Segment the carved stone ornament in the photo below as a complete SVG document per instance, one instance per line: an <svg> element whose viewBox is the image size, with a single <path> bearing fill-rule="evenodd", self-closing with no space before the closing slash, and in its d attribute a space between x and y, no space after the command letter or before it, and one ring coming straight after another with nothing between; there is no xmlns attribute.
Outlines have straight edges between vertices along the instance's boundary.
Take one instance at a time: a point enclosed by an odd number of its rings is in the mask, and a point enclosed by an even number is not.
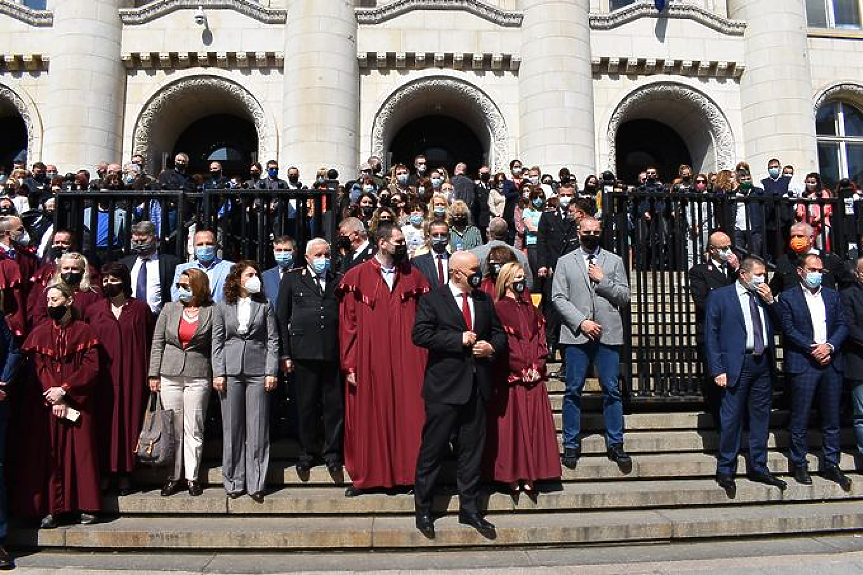
<svg viewBox="0 0 863 575"><path fill-rule="evenodd" d="M4 85L0 84L0 103L6 103L11 105L22 119L25 125L27 133L27 157L30 162L35 161L40 158L42 142L42 130L41 123L35 113L32 113L26 102L12 89Z"/></svg>
<svg viewBox="0 0 863 575"><path fill-rule="evenodd" d="M375 116L372 132L372 153L381 158L385 157L386 148L397 130L403 127L405 119L399 117L400 110L413 98L433 92L443 97L448 95L466 105L476 120L487 126L490 136L490 155L489 162L496 171L508 160L508 132L504 118L500 110L489 96L473 84L457 78L442 76L433 76L414 80L396 89L385 101Z"/></svg>
<svg viewBox="0 0 863 575"><path fill-rule="evenodd" d="M393 0L383 5L372 8L356 8L358 24L370 25L379 24L415 10L446 10L451 11L458 10L465 11L502 27L520 27L523 20L523 12L507 11L478 0Z"/></svg>
<svg viewBox="0 0 863 575"><path fill-rule="evenodd" d="M276 127L268 120L265 112L259 101L241 85L229 79L210 75L198 75L177 80L163 88L145 104L137 120L134 132L134 151L148 157L152 157L152 138L160 123L171 117L170 108L186 98L207 101L215 96L228 101L238 102L247 113L254 125L258 136L258 157L276 157L278 142Z"/></svg>
<svg viewBox="0 0 863 575"><path fill-rule="evenodd" d="M264 7L260 3L253 0L209 0L205 2L198 0L155 0L141 7L123 9L119 11L122 23L128 25L137 25L144 24L176 11L186 9L196 10L202 4L206 10L233 10L264 24L285 24L287 20L287 10Z"/></svg>
<svg viewBox="0 0 863 575"><path fill-rule="evenodd" d="M814 108L816 114L825 103L829 101L850 100L859 107L863 107L863 85L850 82L845 82L838 84L832 85L821 93L816 100Z"/></svg>
<svg viewBox="0 0 863 575"><path fill-rule="evenodd" d="M664 108L677 107L682 110L695 110L704 122L704 126L712 138L716 169L733 169L735 148L733 134L727 119L719 107L710 99L700 92L688 86L672 82L659 82L641 87L626 95L620 103L610 119L607 133L608 145L608 165L616 167L616 136L621 125L625 122L634 118L633 114L648 102L661 101Z"/></svg>
<svg viewBox="0 0 863 575"><path fill-rule="evenodd" d="M35 10L9 0L0 0L0 15L8 16L27 24L36 27L49 27L53 26L53 12L49 10Z"/></svg>
<svg viewBox="0 0 863 575"><path fill-rule="evenodd" d="M676 2L669 2L665 10L660 15L656 9L654 0L642 0L625 7L606 14L591 14L589 19L591 28L595 30L610 30L637 19L645 17L694 20L709 28L726 35L741 36L745 33L746 25L744 21L734 20L722 17L700 6L692 4L683 4Z"/></svg>

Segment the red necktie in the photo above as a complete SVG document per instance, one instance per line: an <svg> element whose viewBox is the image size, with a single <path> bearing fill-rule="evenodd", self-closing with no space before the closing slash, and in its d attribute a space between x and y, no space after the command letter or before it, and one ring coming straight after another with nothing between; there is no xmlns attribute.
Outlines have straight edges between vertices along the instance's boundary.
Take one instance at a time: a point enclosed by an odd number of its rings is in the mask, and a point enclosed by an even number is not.
<svg viewBox="0 0 863 575"><path fill-rule="evenodd" d="M441 285L445 285L445 278L442 260L442 256L437 256L437 267L439 283Z"/></svg>
<svg viewBox="0 0 863 575"><path fill-rule="evenodd" d="M468 295L465 291L462 295L462 312L465 322L468 331L472 331L472 324L470 308L468 301Z"/></svg>

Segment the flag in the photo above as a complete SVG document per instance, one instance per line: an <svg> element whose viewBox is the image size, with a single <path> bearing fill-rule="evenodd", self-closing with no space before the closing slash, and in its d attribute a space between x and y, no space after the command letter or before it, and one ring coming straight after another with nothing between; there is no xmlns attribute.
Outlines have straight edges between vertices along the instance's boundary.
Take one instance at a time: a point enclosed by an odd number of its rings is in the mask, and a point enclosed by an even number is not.
<svg viewBox="0 0 863 575"><path fill-rule="evenodd" d="M655 5L657 10L660 11L664 10L666 6L666 0L655 0Z"/></svg>

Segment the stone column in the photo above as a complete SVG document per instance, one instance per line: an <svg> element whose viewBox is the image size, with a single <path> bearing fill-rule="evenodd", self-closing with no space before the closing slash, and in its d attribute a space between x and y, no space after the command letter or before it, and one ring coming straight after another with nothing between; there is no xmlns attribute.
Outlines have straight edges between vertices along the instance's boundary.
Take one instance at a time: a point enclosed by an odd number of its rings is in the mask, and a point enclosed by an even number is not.
<svg viewBox="0 0 863 575"><path fill-rule="evenodd" d="M125 72L121 62L121 48L122 26L118 12L120 0L56 0L51 6L54 12L53 33L51 39L47 99L43 118L45 126L42 160L56 164L62 173L82 168L91 170L100 161L121 162L123 105L125 98Z"/></svg>
<svg viewBox="0 0 863 575"><path fill-rule="evenodd" d="M358 165L359 101L359 69L357 57L357 37L358 29L353 0L289 0L284 66L283 128L280 164L284 167L295 164L300 169L302 180L307 183L312 180L317 169L322 166L335 167L343 180L356 174Z"/></svg>
<svg viewBox="0 0 863 575"><path fill-rule="evenodd" d="M519 71L520 115L520 158L526 166L539 165L547 173L556 173L562 166L568 166L580 179L596 171L594 108L589 19L589 0L524 0L521 53L522 61Z"/></svg>
<svg viewBox="0 0 863 575"><path fill-rule="evenodd" d="M757 174L764 171L769 160L775 156L784 164L793 164L798 174L818 170L813 104L813 94L807 38L807 26L804 2L797 0L728 0L729 17L747 22L745 37L746 69L740 81L743 133L746 159Z"/></svg>

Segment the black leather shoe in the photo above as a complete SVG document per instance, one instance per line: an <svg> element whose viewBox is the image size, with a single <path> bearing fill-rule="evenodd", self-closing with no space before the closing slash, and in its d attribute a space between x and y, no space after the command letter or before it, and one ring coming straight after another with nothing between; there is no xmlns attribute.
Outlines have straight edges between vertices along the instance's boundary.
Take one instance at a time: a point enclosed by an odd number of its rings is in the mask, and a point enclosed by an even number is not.
<svg viewBox="0 0 863 575"><path fill-rule="evenodd" d="M296 469L297 473L301 475L305 475L309 474L312 467L312 461L307 459L300 459L296 465Z"/></svg>
<svg viewBox="0 0 863 575"><path fill-rule="evenodd" d="M433 539L435 536L434 523L429 513L416 513L416 527L426 538Z"/></svg>
<svg viewBox="0 0 863 575"><path fill-rule="evenodd" d="M822 473L822 477L828 480L833 481L840 485L843 491L850 491L852 483L851 479L842 472L838 466L826 466Z"/></svg>
<svg viewBox="0 0 863 575"><path fill-rule="evenodd" d="M349 486L348 488L347 486L345 493L345 497L355 497L363 494L362 490L353 486Z"/></svg>
<svg viewBox="0 0 863 575"><path fill-rule="evenodd" d="M609 446L607 450L608 458L616 463L621 464L631 464L632 460L630 456L624 451L622 444L615 444Z"/></svg>
<svg viewBox="0 0 863 575"><path fill-rule="evenodd" d="M805 485L812 485L812 479L806 467L801 466L795 468L794 473L794 479L799 483Z"/></svg>
<svg viewBox="0 0 863 575"><path fill-rule="evenodd" d="M191 496L199 496L203 494L203 490L199 482L195 481L188 481L188 491Z"/></svg>
<svg viewBox="0 0 863 575"><path fill-rule="evenodd" d="M746 477L751 481L776 487L783 491L787 489L787 482L776 477L767 471L766 473L751 473Z"/></svg>
<svg viewBox="0 0 863 575"><path fill-rule="evenodd" d="M49 514L42 518L40 525L40 529L53 529L57 527L57 523L56 520L52 514Z"/></svg>
<svg viewBox="0 0 863 575"><path fill-rule="evenodd" d="M264 493L262 492L257 492L249 495L252 500L261 505L264 501Z"/></svg>
<svg viewBox="0 0 863 575"><path fill-rule="evenodd" d="M11 557L2 545L0 545L0 569L10 569L13 567L13 563Z"/></svg>
<svg viewBox="0 0 863 575"><path fill-rule="evenodd" d="M329 472L334 474L342 472L343 467L342 463L338 461L331 461L327 463L327 468Z"/></svg>
<svg viewBox="0 0 863 575"><path fill-rule="evenodd" d="M169 496L179 492L182 488L183 480L168 480L161 490L161 496Z"/></svg>
<svg viewBox="0 0 863 575"><path fill-rule="evenodd" d="M492 531L496 528L493 524L487 521L477 513L467 513L459 512L459 523L470 526L481 532L486 531Z"/></svg>
<svg viewBox="0 0 863 575"><path fill-rule="evenodd" d="M723 474L716 474L716 481L719 486L727 491L736 489L736 484L734 479L731 475Z"/></svg>
<svg viewBox="0 0 863 575"><path fill-rule="evenodd" d="M237 492L227 493L227 495L230 499L234 500L238 498L244 494L244 491L239 491L241 492Z"/></svg>
<svg viewBox="0 0 863 575"><path fill-rule="evenodd" d="M93 524L97 522L97 517L93 514L85 513L81 512L79 523L83 525L89 525Z"/></svg>
<svg viewBox="0 0 863 575"><path fill-rule="evenodd" d="M561 460L562 464L566 467L570 469L574 469L581 455L581 447L580 446L573 448L564 448L564 454Z"/></svg>

